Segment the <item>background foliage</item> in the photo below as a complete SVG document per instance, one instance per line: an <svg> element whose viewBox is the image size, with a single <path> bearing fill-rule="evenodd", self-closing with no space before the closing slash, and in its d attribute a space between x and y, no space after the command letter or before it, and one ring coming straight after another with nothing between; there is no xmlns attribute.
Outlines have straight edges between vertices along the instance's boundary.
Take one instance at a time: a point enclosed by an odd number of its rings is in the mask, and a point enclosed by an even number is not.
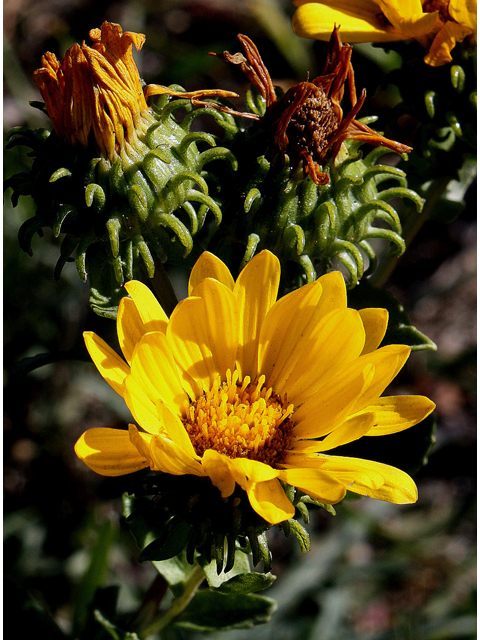
<svg viewBox="0 0 480 640"><path fill-rule="evenodd" d="M215 639L409 640L464 640L475 637L475 332L476 230L474 188L469 187L461 215L448 225L434 216L424 224L384 287L403 303L414 325L438 344L438 351L413 354L391 392L425 394L437 402L437 436L427 464L415 475L421 497L415 506L401 507L366 499L346 501L337 507L337 516L311 509L311 551L303 556L295 542L272 529L270 536L276 581L264 594L277 600L278 608L270 624L255 629L213 633ZM5 493L4 504L5 629L12 628L21 639L47 632L50 638L61 638L88 624L94 590L101 585L105 596L119 584L119 609L126 619L133 619L156 573L150 562L139 563L139 550L121 517L121 494L128 489L130 478L99 478L74 456L73 443L87 427L124 425L129 419L128 411L86 358L81 335L88 328L114 344L114 323L94 315L88 308L88 287L79 281L74 265L67 265L57 283L52 278L59 242L52 237L34 239L33 258L19 251L16 236L20 224L33 214L31 201L23 196L14 210L6 197L4 220ZM276 84L287 87L319 72L325 44L301 40L291 33L290 18L293 8L287 0L172 0L131 2L120 0L7 0L4 4L5 130L16 125L49 127L46 117L27 103L40 98L30 78L46 49L61 57L67 48L105 20L122 23L123 28L147 34L146 46L137 58L141 75L147 83L180 84L189 90L218 87L243 93L247 87L239 71L207 55L208 51L238 50L236 33L245 33L256 42ZM354 50L357 89L366 86L369 97L361 115L381 113L389 99L388 88L377 88L378 67L367 44ZM5 153L5 178L26 168L22 147ZM172 638L202 638L208 636L189 627L171 630ZM172 273L180 297L186 294L183 273ZM398 464L409 453L388 442ZM34 369L39 354L44 365Z"/></svg>

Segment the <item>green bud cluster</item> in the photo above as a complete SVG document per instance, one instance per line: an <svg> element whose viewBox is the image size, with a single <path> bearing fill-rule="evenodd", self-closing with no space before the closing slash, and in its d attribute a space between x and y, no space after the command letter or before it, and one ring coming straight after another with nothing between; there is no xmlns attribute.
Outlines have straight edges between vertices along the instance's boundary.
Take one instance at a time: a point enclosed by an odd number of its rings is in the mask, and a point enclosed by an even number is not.
<svg viewBox="0 0 480 640"><path fill-rule="evenodd" d="M229 160L232 170L238 165L231 151L218 145L214 135L190 130L194 121L200 115L210 114L227 131L236 128L233 117L208 107L194 109L187 99L173 99L164 94L151 109L151 123L145 134L139 134L140 146L112 163L104 158L91 156L60 141L54 132L16 128L9 133L9 147L20 145L30 146L34 160L30 171L15 175L6 182L6 187L13 187L12 202L16 206L20 195L32 195L36 205L36 215L24 223L18 233L21 248L31 254L31 243L35 232L42 236L42 228L51 227L55 237L64 234L55 273L58 278L67 260L71 261L74 253L78 274L84 282L90 276L92 304L99 315L114 315L123 283L142 274L153 278L156 258L162 262L182 260L192 251L194 237L205 227L207 212L212 213L214 225L220 225L222 218L217 183L212 194L209 186L211 175L205 167L215 159ZM175 116L182 110L187 112L180 121ZM172 86L174 90L183 91L182 87Z"/></svg>

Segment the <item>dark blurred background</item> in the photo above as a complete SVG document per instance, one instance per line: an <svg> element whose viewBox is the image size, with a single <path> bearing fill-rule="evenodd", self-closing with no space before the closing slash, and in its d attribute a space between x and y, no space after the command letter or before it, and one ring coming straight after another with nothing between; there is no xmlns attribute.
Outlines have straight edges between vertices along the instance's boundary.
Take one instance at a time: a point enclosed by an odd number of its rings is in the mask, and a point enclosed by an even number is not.
<svg viewBox="0 0 480 640"><path fill-rule="evenodd" d="M385 286L405 307L413 324L437 343L438 352L414 352L391 392L426 394L437 403L437 437L427 463L416 475L420 498L416 506L402 507L366 499L346 501L337 508L337 516L313 510L310 528L312 550L303 556L292 540L270 531L276 582L266 593L277 600L279 607L271 624L251 630L214 634L214 638L293 640L307 638L314 640L464 640L476 637L475 609L476 469L475 409L476 371L476 208L474 187L467 190L463 211L453 223L426 222ZM85 606L84 577L101 528L109 527L110 535L99 584L120 585L119 612L128 616L135 611L156 574L150 563L138 563L138 552L121 516L120 494L128 488L129 478L105 479L95 475L74 456L73 445L84 430L98 426L123 426L130 418L127 410L89 362L62 358L60 353L82 347L82 331L92 329L113 344L115 323L95 316L88 308L88 287L80 282L74 265L67 264L58 282L52 279L59 243L50 233L33 241L33 258L19 250L16 237L20 224L34 213L32 201L24 196L13 209L6 193L4 218L4 513L5 637L27 637L45 612L67 634ZM289 27L293 8L288 0L136 0L4 0L4 131L17 125L51 128L47 118L27 102L41 99L31 79L44 51L52 51L60 58L72 43L88 39L88 31L107 20L147 36L145 47L136 57L141 75L147 83L180 84L189 90L218 87L243 93L247 87L239 70L207 55L208 51L239 51L236 33L245 33L255 41L276 84L286 87L318 73L326 45L296 38ZM369 97L361 115L371 115L381 108L373 59L364 44L353 51L357 89L366 86ZM5 178L29 166L24 148L18 147L4 154ZM49 353L53 362L37 368L27 359ZM176 637L198 637L192 632L179 631ZM385 446L396 447L387 437Z"/></svg>

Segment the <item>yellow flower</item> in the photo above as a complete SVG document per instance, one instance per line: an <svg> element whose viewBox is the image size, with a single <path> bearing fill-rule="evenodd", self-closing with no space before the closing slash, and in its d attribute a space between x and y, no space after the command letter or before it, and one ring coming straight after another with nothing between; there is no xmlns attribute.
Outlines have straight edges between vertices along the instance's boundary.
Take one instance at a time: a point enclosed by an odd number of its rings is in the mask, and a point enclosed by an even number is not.
<svg viewBox="0 0 480 640"><path fill-rule="evenodd" d="M400 504L416 502L418 492L412 479L403 471L381 463L325 453L364 436L377 436L401 431L421 421L435 408L431 400L421 396L379 397L409 357L410 348L401 344L377 348L386 330L388 313L383 309L347 309L345 284L340 272L332 272L276 301L280 274L278 258L264 250L248 263L235 283L226 265L210 253L203 253L193 269L189 280L189 296L178 304L169 320L148 287L134 280L125 285L130 296L121 300L116 329L125 361L95 333L85 333L86 346L101 375L124 399L143 432L131 424L128 431L99 427L85 432L75 444L76 453L93 471L106 476L118 476L146 468L174 475L208 476L224 498L232 495L237 483L247 494L252 508L272 525L293 517L294 507L284 492L280 480L327 504L338 503L348 491Z"/></svg>
<svg viewBox="0 0 480 640"><path fill-rule="evenodd" d="M342 38L350 43L361 42L378 42L417 39L428 52L423 61L432 66L440 66L452 60L450 53L457 43L462 41L468 36L476 38L476 0L294 0L294 4L298 7L293 17L293 27L298 36L325 40L329 39L333 25L340 25Z"/></svg>

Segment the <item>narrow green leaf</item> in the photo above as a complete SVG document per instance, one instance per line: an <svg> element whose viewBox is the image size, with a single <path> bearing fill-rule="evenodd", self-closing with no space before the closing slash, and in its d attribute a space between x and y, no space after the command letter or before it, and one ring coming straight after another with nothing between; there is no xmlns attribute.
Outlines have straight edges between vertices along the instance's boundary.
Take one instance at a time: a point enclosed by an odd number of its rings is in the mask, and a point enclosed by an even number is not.
<svg viewBox="0 0 480 640"><path fill-rule="evenodd" d="M184 522L182 522L176 526L172 527L168 535L165 540L161 538L155 540L146 546L140 555L140 561L150 560L151 561L158 561L165 560L174 556L181 552L185 548L192 526Z"/></svg>
<svg viewBox="0 0 480 640"><path fill-rule="evenodd" d="M245 594L252 593L266 589L275 581L276 577L270 573L264 573L250 572L234 576L217 587L212 590L226 595L231 594Z"/></svg>

